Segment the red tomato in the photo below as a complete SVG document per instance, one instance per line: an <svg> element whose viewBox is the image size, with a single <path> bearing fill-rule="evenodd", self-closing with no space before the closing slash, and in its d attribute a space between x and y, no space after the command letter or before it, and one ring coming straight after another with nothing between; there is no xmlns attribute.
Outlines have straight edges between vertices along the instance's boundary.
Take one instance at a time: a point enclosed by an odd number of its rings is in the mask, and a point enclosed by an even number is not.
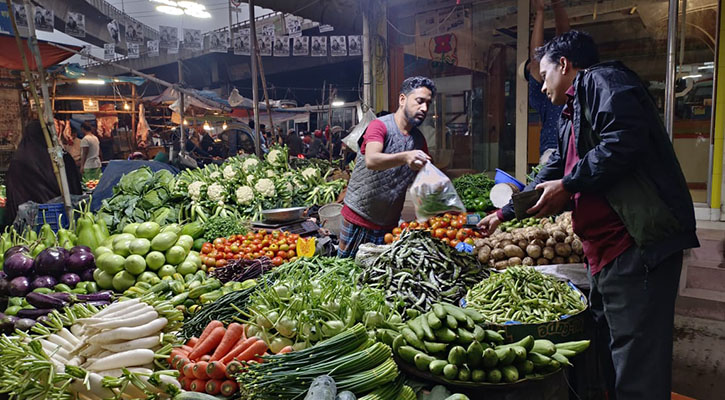
<svg viewBox="0 0 725 400"><path fill-rule="evenodd" d="M289 237L296 242L296 241L299 237L299 235L297 234L291 234Z"/></svg>
<svg viewBox="0 0 725 400"><path fill-rule="evenodd" d="M269 250L275 252L279 250L279 246L276 244L272 244L269 246Z"/></svg>
<svg viewBox="0 0 725 400"><path fill-rule="evenodd" d="M285 259L288 257L288 253L285 251L281 251L281 250L276 253L276 256L280 258Z"/></svg>
<svg viewBox="0 0 725 400"><path fill-rule="evenodd" d="M264 255L268 257L269 258L273 258L275 257L275 253L271 251L266 251Z"/></svg>
<svg viewBox="0 0 725 400"><path fill-rule="evenodd" d="M237 260L242 258L242 255L240 254L234 254L233 257L233 259Z"/></svg>
<svg viewBox="0 0 725 400"><path fill-rule="evenodd" d="M450 222L450 226L454 228L454 229L458 229L461 228L461 224L459 220L455 219Z"/></svg>
<svg viewBox="0 0 725 400"><path fill-rule="evenodd" d="M207 242L202 245L201 253L203 254L207 254L211 252L213 248L212 244L208 242Z"/></svg>
<svg viewBox="0 0 725 400"><path fill-rule="evenodd" d="M238 253L240 250L239 245L235 243L230 246L230 251L234 253Z"/></svg>
<svg viewBox="0 0 725 400"><path fill-rule="evenodd" d="M450 245L450 239L449 239L446 237L447 238L443 238L442 241L444 243Z"/></svg>
<svg viewBox="0 0 725 400"><path fill-rule="evenodd" d="M291 260L295 258L296 258L296 251L294 250L289 250L287 253L287 258Z"/></svg>
<svg viewBox="0 0 725 400"><path fill-rule="evenodd" d="M437 238L441 239L446 236L446 230L442 228L439 228L434 230L433 236Z"/></svg>
<svg viewBox="0 0 725 400"><path fill-rule="evenodd" d="M384 235L384 242L387 244L389 244L393 242L394 236L392 233L388 233Z"/></svg>
<svg viewBox="0 0 725 400"><path fill-rule="evenodd" d="M456 238L456 233L457 231L453 229L450 229L446 231L446 235L449 240L452 240Z"/></svg>
<svg viewBox="0 0 725 400"><path fill-rule="evenodd" d="M224 242L223 243L223 238L217 238L213 240L213 243L215 246L219 244L223 244Z"/></svg>
<svg viewBox="0 0 725 400"><path fill-rule="evenodd" d="M393 229L392 232L393 235L400 235L402 233L402 229L397 227Z"/></svg>
<svg viewBox="0 0 725 400"><path fill-rule="evenodd" d="M406 222L404 222L400 224L400 228L402 229L405 229L409 227L409 224Z"/></svg>
<svg viewBox="0 0 725 400"><path fill-rule="evenodd" d="M452 247L456 247L460 241L458 240L451 240L450 245Z"/></svg>
<svg viewBox="0 0 725 400"><path fill-rule="evenodd" d="M468 236L464 231L460 230L459 230L456 235L456 239L460 241L464 241Z"/></svg>
<svg viewBox="0 0 725 400"><path fill-rule="evenodd" d="M285 261L281 258L279 257L276 257L272 258L272 264L275 266L280 266Z"/></svg>
<svg viewBox="0 0 725 400"><path fill-rule="evenodd" d="M224 267L227 263L227 260L223 259L220 259L216 261L215 267L220 268L220 267Z"/></svg>
<svg viewBox="0 0 725 400"><path fill-rule="evenodd" d="M417 229L419 226L418 222L414 221L413 221L407 226L411 229Z"/></svg>

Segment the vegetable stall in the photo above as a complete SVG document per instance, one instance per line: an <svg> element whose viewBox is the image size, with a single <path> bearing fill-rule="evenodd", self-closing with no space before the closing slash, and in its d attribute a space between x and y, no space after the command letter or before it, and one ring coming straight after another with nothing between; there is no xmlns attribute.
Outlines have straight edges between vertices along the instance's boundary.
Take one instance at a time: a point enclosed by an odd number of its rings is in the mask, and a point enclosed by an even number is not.
<svg viewBox="0 0 725 400"><path fill-rule="evenodd" d="M274 148L262 159L252 156L231 158L222 164L174 173L141 167L124 175L96 213L83 202L75 212L75 230L68 230L45 221L19 232L9 227L0 238L3 267L0 278L0 391L11 398L104 399L139 398L194 400L215 399L441 399L456 400L507 393L522 398L546 385L553 385L588 353L588 337L573 329L568 334L546 335L550 328L577 321L588 305L579 288L538 271L536 265L581 262L581 241L572 233L570 216L513 222L487 237L470 226L469 215L491 210L490 202L484 201L493 184L485 175L465 176L453 181L469 213L439 215L424 221L404 222L389 234L378 249L355 260L325 256L312 240L317 235L256 226L264 210L299 206L310 207L335 202L346 184L328 163L289 159L285 148Z"/></svg>

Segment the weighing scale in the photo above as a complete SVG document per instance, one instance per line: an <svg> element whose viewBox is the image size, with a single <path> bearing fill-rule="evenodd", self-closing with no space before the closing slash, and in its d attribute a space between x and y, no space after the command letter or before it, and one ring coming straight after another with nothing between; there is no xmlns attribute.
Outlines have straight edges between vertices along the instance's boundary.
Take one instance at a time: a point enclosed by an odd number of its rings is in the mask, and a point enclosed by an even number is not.
<svg viewBox="0 0 725 400"><path fill-rule="evenodd" d="M317 233L319 226L311 220L303 218L287 222L279 222L257 221L252 222L252 226L257 229L264 229L269 231L274 230L279 230L288 232L302 236L308 235L313 233Z"/></svg>

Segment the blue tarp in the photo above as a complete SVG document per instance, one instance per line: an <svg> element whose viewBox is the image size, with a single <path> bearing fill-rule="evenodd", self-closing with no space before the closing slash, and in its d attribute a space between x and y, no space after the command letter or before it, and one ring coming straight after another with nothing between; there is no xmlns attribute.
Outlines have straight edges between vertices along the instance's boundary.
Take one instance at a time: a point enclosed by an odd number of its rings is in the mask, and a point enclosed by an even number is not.
<svg viewBox="0 0 725 400"><path fill-rule="evenodd" d="M92 198L91 209L94 213L102 206L102 201L113 196L113 187L117 185L123 175L147 165L154 172L159 170L166 169L176 174L180 171L176 168L167 164L155 161L131 160L112 160L106 167L96 188L93 192Z"/></svg>
<svg viewBox="0 0 725 400"><path fill-rule="evenodd" d="M94 75L88 76L86 70L76 63L60 65L48 70L52 73L59 73L67 78L72 79L86 78L91 79L97 79L102 80L107 83L113 82L120 83L120 82L127 83L131 83L139 86L145 83L146 79L134 76L115 76L111 77L105 76L96 76Z"/></svg>

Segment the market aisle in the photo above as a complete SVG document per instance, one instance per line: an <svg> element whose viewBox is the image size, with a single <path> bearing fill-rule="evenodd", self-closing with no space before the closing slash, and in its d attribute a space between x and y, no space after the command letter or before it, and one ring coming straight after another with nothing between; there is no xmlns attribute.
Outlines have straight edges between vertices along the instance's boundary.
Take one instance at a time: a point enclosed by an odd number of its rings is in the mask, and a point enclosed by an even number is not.
<svg viewBox="0 0 725 400"><path fill-rule="evenodd" d="M673 366L673 391L699 400L722 399L725 392L725 342L725 321L718 321L675 315Z"/></svg>

